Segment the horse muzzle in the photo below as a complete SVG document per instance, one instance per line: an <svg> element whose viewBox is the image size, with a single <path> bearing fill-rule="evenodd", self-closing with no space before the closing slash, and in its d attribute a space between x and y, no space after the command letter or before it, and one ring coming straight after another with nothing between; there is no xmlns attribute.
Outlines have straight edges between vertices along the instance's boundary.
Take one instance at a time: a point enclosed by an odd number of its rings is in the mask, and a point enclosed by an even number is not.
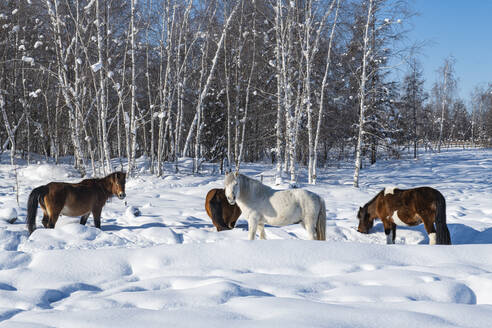
<svg viewBox="0 0 492 328"><path fill-rule="evenodd" d="M370 232L368 230L364 230L359 227L357 230L359 232L364 234L368 234Z"/></svg>
<svg viewBox="0 0 492 328"><path fill-rule="evenodd" d="M218 226L220 227L216 227L218 232L223 231L230 230L232 229L226 226Z"/></svg>
<svg viewBox="0 0 492 328"><path fill-rule="evenodd" d="M236 202L235 199L233 199L227 198L228 203L231 205L235 205Z"/></svg>
<svg viewBox="0 0 492 328"><path fill-rule="evenodd" d="M120 192L117 196L118 198L122 200L123 199L126 197L126 193L122 192Z"/></svg>

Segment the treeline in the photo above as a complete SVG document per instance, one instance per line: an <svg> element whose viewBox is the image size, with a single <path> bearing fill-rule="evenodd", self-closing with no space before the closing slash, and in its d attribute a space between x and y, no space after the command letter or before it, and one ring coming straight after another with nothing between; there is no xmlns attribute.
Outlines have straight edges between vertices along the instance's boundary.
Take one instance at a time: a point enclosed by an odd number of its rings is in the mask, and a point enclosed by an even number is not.
<svg viewBox="0 0 492 328"><path fill-rule="evenodd" d="M421 68L403 41L411 15L404 1L374 0L83 0L5 0L0 3L0 106L1 114L0 145L2 151L20 152L29 160L30 153L40 153L57 161L62 156L73 156L75 165L83 175L90 166L94 172L106 173L112 170L110 158L126 158L129 172L134 171L136 158L146 155L151 173L162 175L164 162L175 162L179 171L178 158L185 156L194 157L194 171L198 172L203 161L219 162L226 158L233 164L270 160L277 163L278 172L288 172L292 181L296 180L297 165L308 166L310 183L316 182L316 168L334 159L355 158L357 169L365 157L374 162L382 156L396 156L409 147L436 147L451 141L469 141L476 144L485 143L492 135L492 117L491 88L476 91L471 110L457 96L452 60L446 58L441 76L429 94L424 91ZM403 67L408 73L402 81L396 81L392 71Z"/></svg>

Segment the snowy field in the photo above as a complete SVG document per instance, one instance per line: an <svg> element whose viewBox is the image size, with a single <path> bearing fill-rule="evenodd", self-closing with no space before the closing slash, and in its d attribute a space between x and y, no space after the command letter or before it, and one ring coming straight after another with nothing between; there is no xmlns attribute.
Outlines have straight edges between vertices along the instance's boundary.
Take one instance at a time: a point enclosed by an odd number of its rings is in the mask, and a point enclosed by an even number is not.
<svg viewBox="0 0 492 328"><path fill-rule="evenodd" d="M425 154L418 160L382 161L361 171L361 189L351 187L353 168L331 168L321 172L318 185L305 187L321 195L327 203L327 242L307 241L302 226L266 227L267 241L247 241L247 222L239 219L237 229L218 233L204 211L204 198L209 189L222 186L222 179L209 164L201 176L193 176L185 172L158 178L143 173L127 182L125 202L115 198L103 208L102 231L93 227L92 216L86 226L81 226L76 218L61 217L53 231L41 227L41 210L38 210L38 228L29 239L25 222L27 196L32 188L53 181L79 181L76 172L68 165L55 166L43 163L19 167L20 207L16 205L15 179L7 158L2 156L0 174L0 327L330 327L492 327L492 150L454 150L436 154ZM388 184L406 188L427 185L439 189L446 198L448 224L454 246L430 246L423 226L397 228L396 245L385 245L386 240L380 220L368 236L356 232L356 210ZM271 165L244 165L242 172L272 185L273 171ZM8 215L14 207L20 217L15 224L7 224ZM131 205L141 210L141 216L135 217L130 209Z"/></svg>

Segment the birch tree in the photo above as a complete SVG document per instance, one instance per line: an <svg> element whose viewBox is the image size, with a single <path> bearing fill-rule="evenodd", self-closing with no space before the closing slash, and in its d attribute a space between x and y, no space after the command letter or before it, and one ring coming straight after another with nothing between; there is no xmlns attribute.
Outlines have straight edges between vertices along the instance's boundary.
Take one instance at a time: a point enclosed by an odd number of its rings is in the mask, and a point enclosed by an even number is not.
<svg viewBox="0 0 492 328"><path fill-rule="evenodd" d="M187 86L189 77L188 74L188 66L187 64L191 49L193 48L193 44L198 40L198 36L196 33L194 38L190 41L188 35L191 34L189 30L190 25L189 22L190 13L193 5L193 0L188 0L181 22L180 29L179 27L176 67L175 81L176 89L177 105L175 122L174 141L175 145L174 149L175 167L175 171L178 172L178 161L181 154L181 144L183 124L184 104L184 96Z"/></svg>
<svg viewBox="0 0 492 328"><path fill-rule="evenodd" d="M211 82L214 76L215 70L217 65L218 57L220 53L225 36L225 32L228 28L236 12L240 2L237 2L233 8L229 16L225 22L217 47L215 54L212 60L211 67L209 71L207 76L206 81L201 89L199 97L197 103L194 117L187 136L183 153L186 154L192 138L195 127L197 130L195 143L195 149L194 170L197 174L199 167L199 157L198 150L200 142L200 126L198 126L200 118L202 111L202 105L205 98L210 87Z"/></svg>
<svg viewBox="0 0 492 328"><path fill-rule="evenodd" d="M452 100L456 86L456 80L454 76L454 65L455 61L453 57L449 57L445 59L443 64L438 70L439 79L436 83L436 90L438 94L439 99L440 111L439 132L438 143L438 152L440 152L444 136L444 130L445 124L446 114L448 107Z"/></svg>
<svg viewBox="0 0 492 328"><path fill-rule="evenodd" d="M101 136L103 157L101 158L105 175L106 175L112 172L110 160L111 161L109 149L107 126L107 114L108 110L106 93L107 77L106 79L107 70L105 69L106 63L104 44L104 40L105 36L103 32L103 28L108 23L103 18L101 14L101 9L100 0L96 0L96 17L97 39L97 45L98 61L95 67L99 70L99 102L98 100L101 131Z"/></svg>
<svg viewBox="0 0 492 328"><path fill-rule="evenodd" d="M360 86L358 95L359 103L359 118L358 131L355 160L355 168L353 182L353 187L359 187L359 176L362 158L362 145L364 134L364 128L366 108L366 88L367 76L368 56L370 55L369 40L369 34L370 24L374 14L373 10L374 0L368 0L367 11L367 17L364 28L364 33L362 51L362 68L360 78Z"/></svg>
<svg viewBox="0 0 492 328"><path fill-rule="evenodd" d="M312 184L315 183L314 162L317 143L314 139L319 135L319 129L316 130L316 137L313 131L313 113L311 93L312 73L314 62L314 58L318 51L321 34L327 20L333 9L336 2L335 0L331 1L330 7L326 11L322 19L318 24L318 28L316 30L314 17L315 11L312 0L305 1L305 9L304 38L303 46L302 50L305 64L304 97L302 100L306 107L308 130L308 183ZM339 3L338 1L336 16L333 24L329 42L325 74L326 75L329 69L330 64L331 48L338 12ZM326 79L324 79L325 84L322 88L321 93L326 87ZM321 114L318 118L319 125L321 125ZM320 107L319 114L322 113Z"/></svg>
<svg viewBox="0 0 492 328"><path fill-rule="evenodd" d="M253 23L252 30L252 41L253 45L252 52L252 59L250 69L246 90L244 113L242 120L241 118L242 125L242 129L240 147L237 166L239 168L240 164L243 160L244 154L245 135L248 119L248 110L250 102L251 90L253 75L255 71L256 63L256 39L257 35L256 26L256 3L254 3L253 13L252 18Z"/></svg>
<svg viewBox="0 0 492 328"><path fill-rule="evenodd" d="M227 158L224 162L224 168L225 172L230 172L231 168L232 152L232 131L231 127L232 123L231 102L230 77L230 64L228 59L227 36L227 30L225 30L224 55L224 68L225 82L226 104L226 122L227 144ZM227 15L226 11L224 11L224 15Z"/></svg>
<svg viewBox="0 0 492 328"><path fill-rule="evenodd" d="M69 112L69 122L71 139L74 148L75 166L80 172L83 177L85 174L85 161L81 144L80 129L81 122L80 118L81 114L80 83L80 79L74 78L73 86L68 76L69 59L71 54L71 49L74 43L78 43L77 38L72 38L68 46L64 45L62 39L63 34L61 29L62 21L59 12L59 4L58 0L45 0L46 5L51 24L54 45L57 61L57 70L56 75L64 100ZM77 66L79 62L76 60L75 74L78 74ZM78 9L78 1L76 4Z"/></svg>
<svg viewBox="0 0 492 328"><path fill-rule="evenodd" d="M285 63L283 35L284 31L283 16L283 8L281 0L277 0L274 6L275 10L275 30L276 34L275 59L276 70L277 90L277 116L275 128L276 132L276 146L275 150L276 160L276 169L275 182L278 186L282 181L282 130L281 126L282 122L282 114L284 110L284 106L288 106L284 103L285 99L284 86L285 88Z"/></svg>
<svg viewBox="0 0 492 328"><path fill-rule="evenodd" d="M327 86L328 76L329 71L331 62L331 55L333 42L335 33L335 29L337 25L340 6L340 0L337 0L336 5L335 17L334 17L328 44L328 48L326 58L325 69L321 86L319 101L319 105L318 118L314 143L313 150L314 148L314 156L312 166L311 182L316 185L317 177L318 147L322 121L325 104L325 94ZM331 6L333 6L335 1L333 1Z"/></svg>
<svg viewBox="0 0 492 328"><path fill-rule="evenodd" d="M360 25L356 25L355 33L361 32L361 40L355 43L356 48L360 48L360 65L355 65L355 71L357 75L358 90L357 94L358 106L357 142L355 148L355 164L353 184L357 188L359 184L359 175L362 163L364 141L365 137L369 137L371 149L371 163L375 163L378 141L383 141L389 149L392 145L386 141L398 130L387 124L397 115L395 107L396 88L394 82L385 80L389 70L396 68L387 64L391 55L396 60L397 51L402 52L402 49L391 49L390 45L394 46L402 37L401 24L409 15L404 1L369 0L362 3L363 14L360 18Z"/></svg>
<svg viewBox="0 0 492 328"><path fill-rule="evenodd" d="M8 139L10 143L11 147L10 150L11 166L13 167L15 166L15 162L16 144L14 132L9 121L6 111L5 106L5 101L3 93L3 90L0 89L0 109L6 130L8 135Z"/></svg>
<svg viewBox="0 0 492 328"><path fill-rule="evenodd" d="M127 145L128 170L127 175L133 175L133 170L135 166L135 162L137 141L137 123L135 110L136 104L136 59L135 55L136 51L136 38L135 38L137 30L135 23L136 9L136 4L135 0L131 0L130 29L130 49L131 75L130 88L131 92L130 111L127 126L128 132Z"/></svg>
<svg viewBox="0 0 492 328"><path fill-rule="evenodd" d="M157 175L161 177L162 171L162 162L165 145L165 140L167 132L169 128L169 121L171 106L169 102L169 84L171 65L171 61L174 43L172 37L174 28L176 11L176 6L172 6L171 0L167 0L165 6L162 30L161 34L160 49L160 97L159 127L157 161ZM164 55L164 48L166 55L166 67L163 71Z"/></svg>
<svg viewBox="0 0 492 328"><path fill-rule="evenodd" d="M416 160L417 156L417 152L419 135L418 131L420 116L426 96L424 92L424 82L421 69L418 63L414 57L409 64L409 71L404 78L403 83L402 108L405 110L405 118L409 125L405 132L411 140L413 144L413 155Z"/></svg>

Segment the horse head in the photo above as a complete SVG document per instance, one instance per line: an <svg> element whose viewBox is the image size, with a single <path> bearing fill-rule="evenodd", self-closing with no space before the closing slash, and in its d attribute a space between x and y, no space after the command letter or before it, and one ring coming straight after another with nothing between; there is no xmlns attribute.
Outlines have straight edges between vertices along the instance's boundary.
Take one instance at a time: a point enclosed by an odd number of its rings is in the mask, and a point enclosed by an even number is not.
<svg viewBox="0 0 492 328"><path fill-rule="evenodd" d="M363 206L365 207L360 207L358 212L357 217L359 221L358 229L357 229L359 232L367 234L373 226L374 224L374 220L370 218L370 216L368 210L368 206Z"/></svg>
<svg viewBox="0 0 492 328"><path fill-rule="evenodd" d="M126 174L123 172L116 172L111 175L111 180L110 178L111 184L111 192L115 195L120 199L124 199L126 197L125 188L126 178Z"/></svg>
<svg viewBox="0 0 492 328"><path fill-rule="evenodd" d="M224 183L224 187L225 195L229 204L234 205L235 205L236 201L236 200L239 196L240 191L239 182L238 175L239 177L238 171L237 171L233 173L227 173L225 177Z"/></svg>

